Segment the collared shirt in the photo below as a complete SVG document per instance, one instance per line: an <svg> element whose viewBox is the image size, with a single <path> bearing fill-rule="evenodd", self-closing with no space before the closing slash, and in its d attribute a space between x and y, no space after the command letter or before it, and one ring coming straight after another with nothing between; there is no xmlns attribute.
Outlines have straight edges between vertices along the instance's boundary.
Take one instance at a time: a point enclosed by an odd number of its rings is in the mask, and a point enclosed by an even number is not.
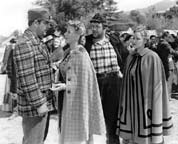
<svg viewBox="0 0 178 144"><path fill-rule="evenodd" d="M109 41L109 39L105 37L101 40L93 44L91 49L90 56L92 61L97 74L100 74L113 72L117 72L121 69L120 68L117 61L117 56L115 51L113 47Z"/></svg>

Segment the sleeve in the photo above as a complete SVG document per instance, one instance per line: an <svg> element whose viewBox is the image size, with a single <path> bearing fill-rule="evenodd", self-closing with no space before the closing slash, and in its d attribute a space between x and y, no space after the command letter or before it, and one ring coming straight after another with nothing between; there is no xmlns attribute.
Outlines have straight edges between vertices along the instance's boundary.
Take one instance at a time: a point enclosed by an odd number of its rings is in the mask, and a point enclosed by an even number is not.
<svg viewBox="0 0 178 144"><path fill-rule="evenodd" d="M41 106L42 104L46 102L46 97L44 97L40 90L36 77L36 72L35 68L34 57L35 55L33 51L33 47L28 43L25 43L16 45L14 51L14 58L16 63L17 73L19 84L19 85L24 92L27 99L32 106L37 107Z"/></svg>

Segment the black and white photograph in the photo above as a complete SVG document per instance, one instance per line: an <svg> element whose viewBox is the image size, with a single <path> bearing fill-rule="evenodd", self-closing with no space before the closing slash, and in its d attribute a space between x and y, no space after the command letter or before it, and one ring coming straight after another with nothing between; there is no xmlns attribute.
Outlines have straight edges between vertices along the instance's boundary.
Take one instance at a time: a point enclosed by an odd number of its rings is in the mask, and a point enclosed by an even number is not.
<svg viewBox="0 0 178 144"><path fill-rule="evenodd" d="M178 144L178 0L0 0L0 115L0 144Z"/></svg>

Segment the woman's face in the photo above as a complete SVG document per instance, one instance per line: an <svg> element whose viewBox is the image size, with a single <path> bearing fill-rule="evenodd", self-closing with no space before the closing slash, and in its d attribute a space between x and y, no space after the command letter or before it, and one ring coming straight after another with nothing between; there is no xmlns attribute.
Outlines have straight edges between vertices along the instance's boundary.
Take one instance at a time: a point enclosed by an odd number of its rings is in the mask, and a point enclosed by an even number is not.
<svg viewBox="0 0 178 144"><path fill-rule="evenodd" d="M137 49L144 47L144 39L141 33L140 32L136 32L134 35L133 46Z"/></svg>
<svg viewBox="0 0 178 144"><path fill-rule="evenodd" d="M80 44L84 46L85 46L86 40L85 36L82 36L80 40Z"/></svg>
<svg viewBox="0 0 178 144"><path fill-rule="evenodd" d="M78 41L79 37L79 36L75 30L74 27L73 27L69 25L67 28L67 30L65 34L64 35L67 43L70 44L74 42Z"/></svg>

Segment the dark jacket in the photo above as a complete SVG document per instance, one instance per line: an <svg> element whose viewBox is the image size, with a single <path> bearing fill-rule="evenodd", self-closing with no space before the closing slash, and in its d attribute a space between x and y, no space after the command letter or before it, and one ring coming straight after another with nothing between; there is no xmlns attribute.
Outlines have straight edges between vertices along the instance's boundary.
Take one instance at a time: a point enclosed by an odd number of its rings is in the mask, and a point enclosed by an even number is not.
<svg viewBox="0 0 178 144"><path fill-rule="evenodd" d="M165 70L166 77L167 81L169 76L169 71L174 69L174 64L173 60L170 60L170 58L176 57L178 56L178 52L175 51L167 41L162 39L161 41L160 39L160 41L157 48L157 52L161 59Z"/></svg>
<svg viewBox="0 0 178 144"><path fill-rule="evenodd" d="M16 93L17 84L16 77L16 70L13 58L13 48L10 52L7 64L7 74L9 78L11 81L10 88L10 92L15 93Z"/></svg>

